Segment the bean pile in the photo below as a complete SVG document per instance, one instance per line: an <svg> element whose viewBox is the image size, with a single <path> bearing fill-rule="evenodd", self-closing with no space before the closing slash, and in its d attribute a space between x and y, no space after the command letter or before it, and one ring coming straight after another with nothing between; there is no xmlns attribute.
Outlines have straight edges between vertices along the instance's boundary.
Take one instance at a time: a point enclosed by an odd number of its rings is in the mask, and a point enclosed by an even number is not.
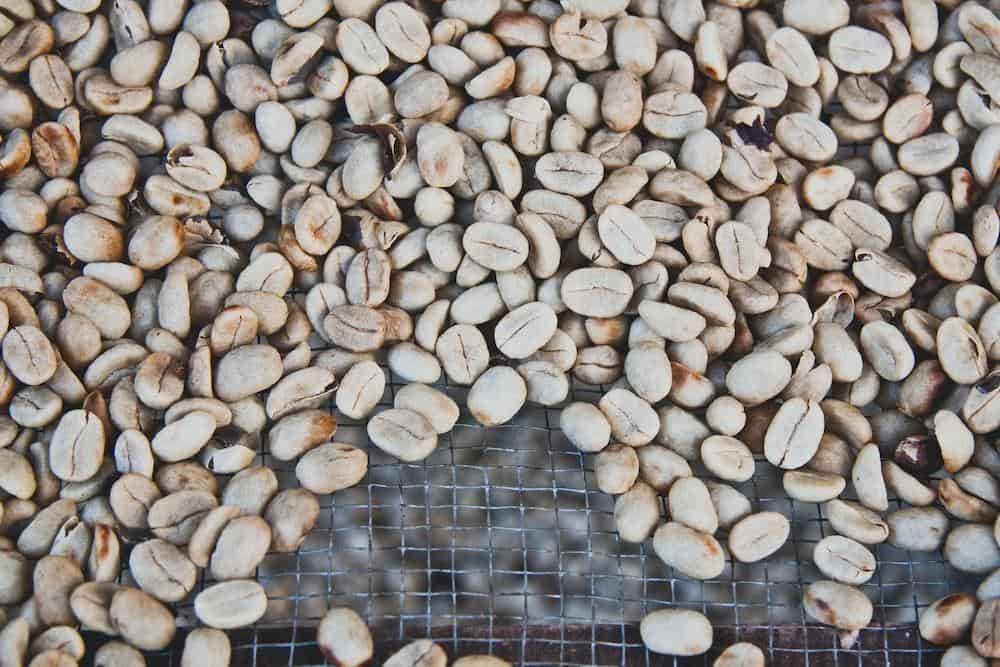
<svg viewBox="0 0 1000 667"><path fill-rule="evenodd" d="M761 457L780 470L790 499L820 504L835 533L817 544L812 558L825 579L807 585L802 603L808 617L839 629L847 647L872 620L874 606L860 586L877 572L872 544L943 553L953 568L984 577L977 595L951 593L922 612L920 635L948 649L944 665L981 665L1000 654L1000 454L994 444L1000 412L1000 220L1000 21L998 0L783 0L267 0L5 0L0 7L0 465L0 666L69 666L85 659L82 627L117 639L89 652L101 667L145 664L141 651L163 650L175 639L174 603L192 599L201 628L187 635L182 666L228 664L228 630L259 621L269 602L254 573L268 552L295 552L317 521L321 497L357 484L368 474L367 452L336 441L337 413L366 423L371 443L402 462L423 461L458 421L461 407L435 383L468 386L467 411L483 426L505 425L528 403L561 408L561 432L593 461L598 488L616 497L614 518L623 541L645 542L681 577L712 580L732 561L759 562L781 549L793 528L784 514L758 511L734 485L750 480ZM699 655L712 647L712 625L697 611L664 608L643 619L640 632L650 651ZM358 665L371 658L371 637L356 613L335 608L319 625L319 647L338 665ZM418 641L385 664L445 664L441 648ZM714 664L763 665L761 650L738 643ZM260 453L294 466L298 487L282 488ZM573 381L608 388L596 403L568 402ZM388 409L376 410L387 386L382 363L406 383Z"/></svg>

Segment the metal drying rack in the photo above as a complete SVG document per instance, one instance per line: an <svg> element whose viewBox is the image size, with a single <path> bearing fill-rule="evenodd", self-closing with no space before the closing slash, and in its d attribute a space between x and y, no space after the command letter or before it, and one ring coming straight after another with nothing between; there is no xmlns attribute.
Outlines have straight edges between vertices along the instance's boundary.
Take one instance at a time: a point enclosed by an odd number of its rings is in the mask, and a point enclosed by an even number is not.
<svg viewBox="0 0 1000 667"><path fill-rule="evenodd" d="M463 407L467 387L442 386L464 409L454 432L440 438L437 450L423 463L400 463L369 444L363 422L342 421L335 437L369 452L370 472L358 486L322 498L320 521L296 554L268 554L258 573L270 600L266 616L252 628L232 632L233 665L260 667L325 664L315 641L315 628L328 606L350 606L367 620L376 640L375 666L412 639L433 638L452 658L488 652L518 665L710 665L719 651L735 641L750 641L763 649L770 666L892 665L896 667L936 665L943 650L922 640L914 627L921 609L948 592L974 590L976 582L949 567L940 553L914 554L883 544L874 549L880 563L874 578L862 588L876 604L875 618L851 649L841 649L835 630L807 620L800 604L803 586L822 577L810 559L814 544L832 532L818 505L789 500L782 489L780 473L760 457L754 479L736 487L751 499L755 509L780 511L792 520L791 538L779 552L759 564L728 563L720 578L702 583L675 575L653 552L649 543L631 544L619 540L613 521L614 498L596 489L592 456L577 452L558 429L559 410L528 405L511 424L487 429L478 425ZM679 659L647 653L639 637L638 623L647 612L667 606L689 607L705 613L715 626L714 647L705 657ZM186 629L195 627L191 598L176 607L180 630L171 651L150 657L150 664L178 665ZM275 469L283 487L296 485L293 464L274 461L262 450L263 462ZM575 386L573 399L595 402L600 395L597 387ZM379 408L391 405L395 391L405 383L392 377Z"/></svg>

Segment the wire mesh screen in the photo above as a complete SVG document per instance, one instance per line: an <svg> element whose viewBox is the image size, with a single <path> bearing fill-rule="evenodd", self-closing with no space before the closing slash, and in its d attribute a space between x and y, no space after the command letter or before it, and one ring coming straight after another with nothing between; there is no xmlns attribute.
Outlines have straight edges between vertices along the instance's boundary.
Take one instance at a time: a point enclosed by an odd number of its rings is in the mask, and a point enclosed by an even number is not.
<svg viewBox="0 0 1000 667"><path fill-rule="evenodd" d="M808 621L800 605L804 584L823 578L810 559L814 544L832 532L818 505L791 501L782 490L780 473L760 457L754 479L736 487L752 501L755 511L774 510L792 519L791 537L782 549L762 563L746 564L730 561L720 578L702 582L679 577L656 556L649 544L629 544L619 539L613 517L614 498L596 489L591 456L576 451L559 430L559 410L528 405L510 425L486 429L464 411L466 388L443 387L464 409L455 431L441 438L435 453L419 464L400 463L369 444L364 423L342 421L334 439L363 448L370 456L369 474L358 486L322 498L320 521L296 554L269 554L258 572L270 600L267 614L254 628L233 633L233 664L258 666L324 664L315 640L315 627L328 607L351 606L367 620L376 640L376 666L410 640L433 637L451 657L488 653L523 665L708 665L730 642L749 641L764 649L770 665L936 665L942 651L921 640L914 625L922 608L950 591L974 590L975 582L948 567L940 553L911 553L883 544L873 548L879 562L875 577L862 588L876 604L875 618L851 649L842 649L835 630ZM714 648L708 655L684 660L646 652L638 634L639 621L648 612L669 605L703 611L715 626ZM295 486L293 465L264 457L284 486ZM180 626L196 626L190 603L178 606ZM595 388L577 387L572 398L595 402L601 394ZM381 404L389 407L402 381L391 377ZM179 664L182 630L175 651L162 656L162 664Z"/></svg>

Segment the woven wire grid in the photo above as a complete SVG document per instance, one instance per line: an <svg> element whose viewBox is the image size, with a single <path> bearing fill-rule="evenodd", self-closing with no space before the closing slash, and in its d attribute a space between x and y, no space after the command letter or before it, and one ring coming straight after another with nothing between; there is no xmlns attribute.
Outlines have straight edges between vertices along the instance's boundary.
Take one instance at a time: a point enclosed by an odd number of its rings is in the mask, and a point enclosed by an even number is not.
<svg viewBox="0 0 1000 667"><path fill-rule="evenodd" d="M342 421L334 439L365 449L371 458L367 477L355 487L322 497L320 520L296 554L268 554L257 574L269 597L268 613L253 628L232 632L233 665L263 666L325 664L315 640L315 629L327 608L347 606L359 612L373 630L376 666L409 641L432 637L453 658L486 652L521 665L709 665L723 648L736 641L750 641L764 650L769 665L937 665L942 650L921 640L914 625L922 608L949 592L974 590L976 582L949 567L940 553L912 553L884 544L872 548L879 562L875 577L861 588L875 602L875 617L850 649L842 648L835 630L808 620L800 604L805 584L824 578L811 562L813 545L832 531L819 505L792 501L782 490L780 472L759 456L753 480L735 486L751 500L755 511L779 511L792 521L791 538L775 555L756 564L729 561L718 579L697 582L677 575L654 554L650 543L632 544L619 539L613 519L614 498L596 489L592 457L575 450L559 429L559 410L528 405L509 425L481 428L465 409L466 387L442 386L464 408L458 424L423 463L402 463L370 445L363 422ZM639 636L639 622L646 613L664 607L692 608L706 614L715 628L713 649L703 657L680 659L646 652ZM179 664L184 629L196 627L191 598L177 606L180 630L174 649L152 659L151 664ZM262 448L262 463L275 469L283 488L295 487L294 464L271 459ZM379 409L391 406L396 391L406 383L385 370L389 379ZM599 387L575 386L572 399L596 402ZM716 534L725 543L726 530Z"/></svg>

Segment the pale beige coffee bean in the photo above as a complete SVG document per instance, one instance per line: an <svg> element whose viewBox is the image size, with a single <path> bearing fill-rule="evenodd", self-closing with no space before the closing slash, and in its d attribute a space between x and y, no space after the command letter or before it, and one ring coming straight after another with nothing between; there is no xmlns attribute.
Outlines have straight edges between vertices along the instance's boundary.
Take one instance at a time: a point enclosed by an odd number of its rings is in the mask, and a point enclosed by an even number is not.
<svg viewBox="0 0 1000 667"><path fill-rule="evenodd" d="M865 358L879 376L886 380L897 381L905 379L914 369L915 359L912 348L899 329L884 321L874 321L863 325L860 334L860 345Z"/></svg>
<svg viewBox="0 0 1000 667"><path fill-rule="evenodd" d="M981 657L971 645L956 645L951 647L942 654L941 663L942 667L988 667L986 659Z"/></svg>
<svg viewBox="0 0 1000 667"><path fill-rule="evenodd" d="M831 581L817 581L808 586L803 597L803 606L807 615L820 622L848 631L860 630L870 624L873 614L873 605L866 595L859 590L843 584Z"/></svg>
<svg viewBox="0 0 1000 667"><path fill-rule="evenodd" d="M824 415L818 403L797 398L793 398L782 404L767 428L764 440L764 453L769 462L778 467L791 470L802 467L812 459L818 449L824 430Z"/></svg>
<svg viewBox="0 0 1000 667"><path fill-rule="evenodd" d="M48 381L56 373L57 361L55 350L47 337L36 326L22 325L10 329L3 338L2 349L3 360L9 372L22 383L29 385L40 385Z"/></svg>
<svg viewBox="0 0 1000 667"><path fill-rule="evenodd" d="M994 658L1000 656L1000 642L997 642L993 629L997 624L1000 613L1000 601L995 599L983 602L975 614L971 631L971 640L974 647L980 656Z"/></svg>
<svg viewBox="0 0 1000 667"><path fill-rule="evenodd" d="M601 398L598 405L611 427L611 435L614 440L630 446L642 446L652 441L660 429L660 423L655 411L647 402L632 392L625 389L612 389Z"/></svg>
<svg viewBox="0 0 1000 667"><path fill-rule="evenodd" d="M588 403L574 402L564 407L560 414L560 429L569 441L582 452L598 452L605 448L610 441L611 433L611 426L606 416L598 407Z"/></svg>
<svg viewBox="0 0 1000 667"><path fill-rule="evenodd" d="M878 446L873 443L869 443L858 452L852 471L852 480L860 502L868 508L878 512L885 512L888 508L888 501L886 485L882 473L881 460Z"/></svg>
<svg viewBox="0 0 1000 667"><path fill-rule="evenodd" d="M969 323L958 317L950 317L941 322L936 333L937 355L943 369L950 379L961 384L972 384L982 379L988 369L985 349L978 335Z"/></svg>
<svg viewBox="0 0 1000 667"><path fill-rule="evenodd" d="M442 124L433 122L423 125L419 130L417 136L417 157L420 173L427 185L434 187L446 188L455 184L461 177L465 163L465 158L460 137L457 133Z"/></svg>
<svg viewBox="0 0 1000 667"><path fill-rule="evenodd" d="M269 503L265 511L264 518L270 526L272 535L269 551L292 552L299 548L317 522L320 510L319 501L311 491L304 489L287 489L278 493Z"/></svg>
<svg viewBox="0 0 1000 667"><path fill-rule="evenodd" d="M637 480L630 490L616 498L614 513L616 527L622 539L630 542L639 543L645 541L653 532L660 518L660 503L656 490L641 480Z"/></svg>
<svg viewBox="0 0 1000 667"><path fill-rule="evenodd" d="M485 338L478 328L467 324L457 324L448 328L439 336L435 345L435 352L449 380L457 384L470 385L488 368L490 357Z"/></svg>
<svg viewBox="0 0 1000 667"><path fill-rule="evenodd" d="M196 456L209 441L216 429L217 423L216 419L212 414L196 410L163 427L153 438L151 442L152 451L162 460L172 462L184 460Z"/></svg>
<svg viewBox="0 0 1000 667"><path fill-rule="evenodd" d="M213 509L219 504L215 497L206 491L192 490L181 490L156 500L149 508L147 517L149 528L159 537L173 544L182 545L187 543L204 515Z"/></svg>
<svg viewBox="0 0 1000 667"><path fill-rule="evenodd" d="M901 145L897 153L897 158L901 169L914 176L930 176L941 172L951 167L958 158L959 146L957 139L943 132L924 135L910 140Z"/></svg>
<svg viewBox="0 0 1000 667"><path fill-rule="evenodd" d="M934 416L933 421L934 433L940 446L945 469L952 473L956 473L966 466L973 456L975 444L973 434L959 417L953 412L946 410L940 410Z"/></svg>
<svg viewBox="0 0 1000 667"><path fill-rule="evenodd" d="M267 597L264 589L259 583L249 580L233 580L215 584L198 593L194 601L194 611L199 621L213 628L226 630L243 627L253 624L263 616L267 606Z"/></svg>
<svg viewBox="0 0 1000 667"><path fill-rule="evenodd" d="M383 664L386 667L447 667L447 656L445 652L440 646L429 640L425 639L411 642L388 658Z"/></svg>
<svg viewBox="0 0 1000 667"><path fill-rule="evenodd" d="M227 523L241 514L240 508L234 506L222 505L211 510L205 514L193 533L187 546L187 554L192 563L202 568L208 567L212 553L219 535Z"/></svg>
<svg viewBox="0 0 1000 667"><path fill-rule="evenodd" d="M710 534L714 534L718 527L718 518L711 502L709 492L705 484L698 477L687 476L676 480L671 486L667 496L669 513L672 519L700 531Z"/></svg>
<svg viewBox="0 0 1000 667"><path fill-rule="evenodd" d="M642 115L643 126L655 136L664 139L682 139L692 133L705 128L708 120L708 113L703 102L693 93L676 88L668 88L646 98Z"/></svg>
<svg viewBox="0 0 1000 667"><path fill-rule="evenodd" d="M141 589L163 602L176 602L184 598L193 590L197 574L195 566L182 551L172 544L158 539L153 539L140 543L133 548L129 560L129 569Z"/></svg>
<svg viewBox="0 0 1000 667"><path fill-rule="evenodd" d="M354 352L364 352L377 350L381 347L385 339L386 322L384 316L378 311L367 306L351 305L341 305L333 308L323 321L323 327L329 339L333 344Z"/></svg>
<svg viewBox="0 0 1000 667"><path fill-rule="evenodd" d="M418 413L405 409L393 408L379 413L369 420L367 428L368 435L372 442L387 454L408 462L423 460L429 456L437 446L437 435L429 421Z"/></svg>
<svg viewBox="0 0 1000 667"><path fill-rule="evenodd" d="M839 496L846 486L846 480L842 477L833 473L802 470L789 470L783 474L782 481L783 487L787 495L793 499L805 502L823 503L831 500Z"/></svg>
<svg viewBox="0 0 1000 667"><path fill-rule="evenodd" d="M653 547L658 557L666 564L686 577L703 580L716 579L725 569L725 554L720 544L711 534L702 532L680 523L671 521L661 525L656 531L653 537Z"/></svg>
<svg viewBox="0 0 1000 667"><path fill-rule="evenodd" d="M713 667L764 667L765 663L765 659L763 651L755 645L747 642L739 642L729 646L714 660Z"/></svg>
<svg viewBox="0 0 1000 667"><path fill-rule="evenodd" d="M737 65L730 70L726 80L727 87L737 98L746 103L758 105L765 108L772 108L780 106L785 99L788 91L788 80L779 70L759 62L745 62Z"/></svg>
<svg viewBox="0 0 1000 667"><path fill-rule="evenodd" d="M888 39L879 33L856 26L838 28L830 35L828 48L831 61L841 70L855 74L871 74L881 72L889 66L893 54L892 47Z"/></svg>
<svg viewBox="0 0 1000 667"><path fill-rule="evenodd" d="M712 644L713 636L713 627L705 616L694 610L670 608L651 612L644 617L640 624L640 635L647 649L655 653L679 656L689 656L700 655L708 651Z"/></svg>
<svg viewBox="0 0 1000 667"><path fill-rule="evenodd" d="M335 608L326 612L317 629L317 640L320 650L327 659L345 667L360 667L371 660L374 650L374 644L367 626L357 613L348 608Z"/></svg>
<svg viewBox="0 0 1000 667"><path fill-rule="evenodd" d="M769 556L781 548L787 540L790 532L790 523L784 515L776 512L760 512L746 517L734 524L730 530L728 542L729 549L733 557L743 562L756 562Z"/></svg>
<svg viewBox="0 0 1000 667"><path fill-rule="evenodd" d="M578 197L582 197L592 192L600 184L604 177L604 167L598 159L586 153L578 152L555 152L545 154L535 164L535 176L544 187L552 191Z"/></svg>
<svg viewBox="0 0 1000 667"><path fill-rule="evenodd" d="M910 269L886 253L867 249L859 249L854 252L854 262L851 267L852 272L857 280L869 289L885 297L894 298L900 297L906 294L916 281L916 277Z"/></svg>
<svg viewBox="0 0 1000 667"><path fill-rule="evenodd" d="M745 405L752 406L762 403L780 394L791 379L791 365L782 355L774 351L762 351L750 354L733 364L726 375L725 382L730 394Z"/></svg>
<svg viewBox="0 0 1000 667"><path fill-rule="evenodd" d="M462 246L471 258L484 267L496 271L511 271L522 265L528 257L528 241L522 233L512 226L489 222L478 222L467 227L462 239Z"/></svg>
<svg viewBox="0 0 1000 667"><path fill-rule="evenodd" d="M109 501L117 521L127 528L134 529L145 529L149 528L148 519L148 512L150 508L162 495L155 483L148 477L135 473L127 473L114 482L110 490ZM75 512L75 505L71 510Z"/></svg>
<svg viewBox="0 0 1000 667"><path fill-rule="evenodd" d="M111 624L116 629L123 639L136 648L147 651L163 650L175 636L175 620L170 610L150 595L136 589L124 588L114 593L111 599L109 610Z"/></svg>
<svg viewBox="0 0 1000 667"><path fill-rule="evenodd" d="M970 239L966 235L955 232L936 235L929 243L927 247L927 256L932 268L944 279L954 282L962 282L972 277L977 264L977 254Z"/></svg>
<svg viewBox="0 0 1000 667"><path fill-rule="evenodd" d="M660 345L650 342L631 347L625 358L625 373L629 383L634 392L649 403L654 404L666 398L671 388L672 374L670 370L670 361L666 353Z"/></svg>
<svg viewBox="0 0 1000 667"><path fill-rule="evenodd" d="M522 377L511 367L496 366L488 369L475 380L467 397L468 409L476 420L485 426L495 426L509 422L519 411L524 404L527 396L527 387Z"/></svg>
<svg viewBox="0 0 1000 667"><path fill-rule="evenodd" d="M614 444L603 449L595 458L594 469L598 487L606 493L616 495L624 493L630 489L638 477L639 469L638 458L633 448L618 444Z"/></svg>
<svg viewBox="0 0 1000 667"><path fill-rule="evenodd" d="M953 593L936 600L920 613L918 628L922 638L933 644L941 646L948 646L958 643L967 635L973 624L978 605L974 596L966 593Z"/></svg>
<svg viewBox="0 0 1000 667"><path fill-rule="evenodd" d="M365 418L373 411L384 392L386 383L384 371L374 361L361 361L350 368L341 380L336 395L336 402L338 410L347 417L359 420Z"/></svg>
<svg viewBox="0 0 1000 667"><path fill-rule="evenodd" d="M445 393L427 385L418 383L410 383L396 391L393 404L395 408L407 409L418 413L425 417L439 435L450 432L459 419L460 414L459 405Z"/></svg>
<svg viewBox="0 0 1000 667"><path fill-rule="evenodd" d="M653 332L671 342L685 342L693 340L703 333L707 325L705 317L697 312L667 303L645 299L639 303L638 311L644 322L651 328Z"/></svg>
<svg viewBox="0 0 1000 667"><path fill-rule="evenodd" d="M104 459L105 435L103 423L97 416L84 410L72 410L63 414L53 434L49 449L49 455L53 474L65 481L69 482L86 480L96 474Z"/></svg>
<svg viewBox="0 0 1000 667"><path fill-rule="evenodd" d="M246 516L232 519L223 528L216 542L209 565L213 579L219 581L248 578L252 576L268 551L272 537L271 527L267 521L258 516Z"/></svg>
<svg viewBox="0 0 1000 667"><path fill-rule="evenodd" d="M244 514L261 515L270 499L278 492L278 480L271 468L257 465L242 470L232 477L226 485L220 497L220 504L238 506Z"/></svg>
<svg viewBox="0 0 1000 667"><path fill-rule="evenodd" d="M898 548L907 549L920 552L925 551L933 551L939 549L943 543L949 529L949 521L947 515L939 509L932 507L913 507L898 510L889 514L886 521L890 529L889 542Z"/></svg>
<svg viewBox="0 0 1000 667"><path fill-rule="evenodd" d="M705 416L706 422L715 432L730 436L735 436L741 432L746 423L746 409L741 402L730 396L720 396L711 402L707 408Z"/></svg>
<svg viewBox="0 0 1000 667"><path fill-rule="evenodd" d="M982 523L991 522L996 518L997 512L995 507L982 499L966 491L952 479L944 479L938 486L938 499L946 511L955 518L962 520Z"/></svg>
<svg viewBox="0 0 1000 667"><path fill-rule="evenodd" d="M66 625L56 625L45 631L33 640L28 649L29 653L35 656L29 664L37 664L41 667L45 665L74 665L83 658L86 648L79 632Z"/></svg>
<svg viewBox="0 0 1000 667"><path fill-rule="evenodd" d="M829 520L834 530L840 534L864 544L878 544L885 541L889 536L890 531L888 525L879 515L856 502L834 499L823 505L824 514Z"/></svg>
<svg viewBox="0 0 1000 667"><path fill-rule="evenodd" d="M332 493L355 485L363 479L368 469L368 457L366 453L346 444L330 442L321 445L305 453L296 465L296 477L304 488L321 495Z"/></svg>
<svg viewBox="0 0 1000 667"><path fill-rule="evenodd" d="M775 126L775 137L783 148L795 157L812 162L826 162L834 156L838 146L838 141L836 136L829 126L805 113L793 113L782 117Z"/></svg>
<svg viewBox="0 0 1000 667"><path fill-rule="evenodd" d="M726 481L739 482L745 482L753 476L755 469L755 465L752 453L746 445L735 438L724 435L713 435L703 441L700 450L702 460L709 472Z"/></svg>
<svg viewBox="0 0 1000 667"><path fill-rule="evenodd" d="M935 501L937 496L936 491L911 474L907 472L892 461L883 461L883 475L888 489L910 505L921 507L929 505Z"/></svg>
<svg viewBox="0 0 1000 667"><path fill-rule="evenodd" d="M389 254L379 249L369 249L358 253L351 261L346 272L344 288L348 301L352 304L375 307L385 302L389 295L392 264Z"/></svg>
<svg viewBox="0 0 1000 667"><path fill-rule="evenodd" d="M515 308L497 322L494 332L495 341L498 349L508 357L514 359L524 359L538 351L555 333L557 326L556 314L549 305L539 302L530 302Z"/></svg>
<svg viewBox="0 0 1000 667"><path fill-rule="evenodd" d="M181 667L221 667L230 664L231 652L231 644L227 635L222 631L211 628L197 628L186 634L184 646L180 661Z"/></svg>
<svg viewBox="0 0 1000 667"><path fill-rule="evenodd" d="M267 440L270 454L279 460L285 461L294 459L332 437L337 429L337 419L324 410L312 409L298 412L281 418L269 431Z"/></svg>
<svg viewBox="0 0 1000 667"><path fill-rule="evenodd" d="M831 535L818 542L814 548L812 557L814 562L823 575L839 582L854 585L860 585L871 579L876 569L876 560L874 555L863 545L851 539L837 535Z"/></svg>

